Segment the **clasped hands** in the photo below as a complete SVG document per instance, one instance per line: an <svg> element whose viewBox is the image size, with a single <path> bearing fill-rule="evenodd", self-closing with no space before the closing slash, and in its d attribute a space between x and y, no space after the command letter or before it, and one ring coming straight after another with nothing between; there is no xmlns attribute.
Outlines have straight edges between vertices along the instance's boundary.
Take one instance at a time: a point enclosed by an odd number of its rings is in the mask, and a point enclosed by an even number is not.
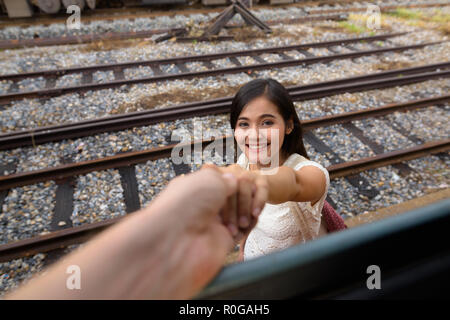
<svg viewBox="0 0 450 320"><path fill-rule="evenodd" d="M12 299L87 299L110 298L118 299L131 298L185 299L193 297L200 292L223 267L226 257L235 242L246 236L255 225L268 197L268 178L256 171L245 171L237 165L221 167L206 163L199 171L172 179L164 190L148 206L127 217L57 263L44 274L8 297ZM83 271L83 290L66 290L66 271L68 265L78 265Z"/></svg>
<svg viewBox="0 0 450 320"><path fill-rule="evenodd" d="M262 211L269 195L267 176L259 173L259 171L251 171L242 169L238 164L235 164L224 167L219 167L213 164L204 164L201 169L213 169L218 172L222 173L226 177L231 177L236 180L236 191L232 195L228 196L224 206L220 209L219 213L222 222L228 229L235 240L239 240L244 236L256 225L258 217Z"/></svg>

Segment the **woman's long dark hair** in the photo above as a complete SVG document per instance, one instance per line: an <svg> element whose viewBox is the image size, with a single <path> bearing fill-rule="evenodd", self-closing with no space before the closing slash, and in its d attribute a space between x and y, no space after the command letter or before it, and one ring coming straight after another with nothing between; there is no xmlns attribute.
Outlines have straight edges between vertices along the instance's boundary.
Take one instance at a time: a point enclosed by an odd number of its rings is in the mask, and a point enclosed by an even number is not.
<svg viewBox="0 0 450 320"><path fill-rule="evenodd" d="M270 79L259 79L253 80L241 87L234 97L231 105L230 124L234 132L236 126L237 120L240 114L246 105L256 98L263 96L276 105L286 124L292 119L294 127L292 131L289 135L285 135L281 150L284 154L287 157L294 153L297 153L309 159L303 141L302 128L292 100L287 90L278 81L268 78Z"/></svg>

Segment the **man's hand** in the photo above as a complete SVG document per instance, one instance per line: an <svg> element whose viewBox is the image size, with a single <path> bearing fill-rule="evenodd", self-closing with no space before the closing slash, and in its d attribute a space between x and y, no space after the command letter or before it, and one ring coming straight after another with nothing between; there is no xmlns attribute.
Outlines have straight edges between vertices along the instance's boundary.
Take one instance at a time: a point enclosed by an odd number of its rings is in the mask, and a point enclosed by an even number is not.
<svg viewBox="0 0 450 320"><path fill-rule="evenodd" d="M90 241L84 246L49 268L46 273L6 297L12 299L186 299L195 296L219 272L234 244L232 235L224 224L238 219L239 215L235 210L239 210L247 216L252 201L250 195L258 194L258 188L250 182L241 184L240 179L232 173L214 168L203 168L195 173L173 179L166 188L149 206L128 216ZM82 273L82 290L69 290L66 286L67 277L66 270L69 265L78 265ZM238 194L238 206L233 205L229 200Z"/></svg>
<svg viewBox="0 0 450 320"><path fill-rule="evenodd" d="M256 224L259 215L263 209L268 197L268 185L267 176L261 174L257 171L250 171L242 169L239 165L235 164L225 167L218 167L213 164L205 164L202 168L206 168L213 169L224 174L224 176L233 175L237 181L237 189L235 193L229 197L221 213L223 222L228 228L237 241L238 240L245 237Z"/></svg>

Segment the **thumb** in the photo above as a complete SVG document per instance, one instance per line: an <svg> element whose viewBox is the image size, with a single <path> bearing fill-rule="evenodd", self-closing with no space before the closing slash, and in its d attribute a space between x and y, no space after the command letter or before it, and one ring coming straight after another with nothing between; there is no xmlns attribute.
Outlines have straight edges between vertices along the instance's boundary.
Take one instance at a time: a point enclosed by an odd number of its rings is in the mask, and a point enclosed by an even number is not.
<svg viewBox="0 0 450 320"><path fill-rule="evenodd" d="M202 165L201 169L212 169L218 172L221 172L218 166L217 166L213 163L206 163Z"/></svg>
<svg viewBox="0 0 450 320"><path fill-rule="evenodd" d="M231 173L225 173L223 174L222 175L223 181L225 182L226 188L226 195L229 196L230 196L237 192L238 182L237 183L237 178Z"/></svg>

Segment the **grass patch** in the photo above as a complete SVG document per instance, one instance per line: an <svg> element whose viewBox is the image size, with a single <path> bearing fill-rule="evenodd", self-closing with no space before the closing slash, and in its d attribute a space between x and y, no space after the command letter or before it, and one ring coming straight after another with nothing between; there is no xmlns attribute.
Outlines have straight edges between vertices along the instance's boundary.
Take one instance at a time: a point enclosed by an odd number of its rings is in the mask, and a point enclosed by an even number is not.
<svg viewBox="0 0 450 320"><path fill-rule="evenodd" d="M255 27L251 26L245 26L247 27L233 28L227 30L227 35L233 36L235 41L251 41L257 39L266 39L275 37L284 38L296 38L303 37L307 35L307 33L303 31L293 32L288 31L283 28L272 28L272 33L266 34L261 30Z"/></svg>
<svg viewBox="0 0 450 320"><path fill-rule="evenodd" d="M411 63L402 61L381 61L381 63L375 64L374 67L377 70L383 71L387 71L397 69L401 69L411 67L412 65Z"/></svg>
<svg viewBox="0 0 450 320"><path fill-rule="evenodd" d="M449 24L450 22L450 14L444 14L440 12L436 13L438 14L433 15L430 19L431 22L435 22L441 24Z"/></svg>
<svg viewBox="0 0 450 320"><path fill-rule="evenodd" d="M405 9L396 9L396 10L383 14L385 17L389 17L393 19L397 19L397 21L402 22L402 21L411 26L419 28L426 29L436 30L447 36L450 34L450 14L444 13L440 10L435 10L428 14L423 13Z"/></svg>
<svg viewBox="0 0 450 320"><path fill-rule="evenodd" d="M364 33L370 36L374 36L377 30L369 28L367 27L367 23L368 17L365 15L352 13L349 16L347 21L341 21L337 23L338 27L339 27L349 33L363 34ZM391 27L387 24L381 18L380 23L380 27L378 30L391 31Z"/></svg>
<svg viewBox="0 0 450 320"><path fill-rule="evenodd" d="M423 17L422 13L416 11L412 11L407 9L399 8L398 8L393 11L389 12L387 12L387 15L389 15L404 19L411 20L419 20L423 18Z"/></svg>
<svg viewBox="0 0 450 320"><path fill-rule="evenodd" d="M423 13L406 9L399 8L393 11L385 13L386 15L393 16L401 19L408 20L421 20L427 22L432 22L440 24L446 24L450 23L450 14L443 13L439 10L434 10L432 14L427 15Z"/></svg>
<svg viewBox="0 0 450 320"><path fill-rule="evenodd" d="M437 28L442 34L446 36L450 35L450 23L447 23L447 24L440 26Z"/></svg>
<svg viewBox="0 0 450 320"><path fill-rule="evenodd" d="M152 40L134 39L130 39L128 40L109 40L97 41L85 44L79 50L80 52L101 51L107 51L120 49L134 47L140 47L153 44L154 43Z"/></svg>
<svg viewBox="0 0 450 320"><path fill-rule="evenodd" d="M338 24L340 27L346 30L351 33L355 33L359 34L364 33L368 31L369 30L365 28L349 22L347 21L340 21Z"/></svg>

